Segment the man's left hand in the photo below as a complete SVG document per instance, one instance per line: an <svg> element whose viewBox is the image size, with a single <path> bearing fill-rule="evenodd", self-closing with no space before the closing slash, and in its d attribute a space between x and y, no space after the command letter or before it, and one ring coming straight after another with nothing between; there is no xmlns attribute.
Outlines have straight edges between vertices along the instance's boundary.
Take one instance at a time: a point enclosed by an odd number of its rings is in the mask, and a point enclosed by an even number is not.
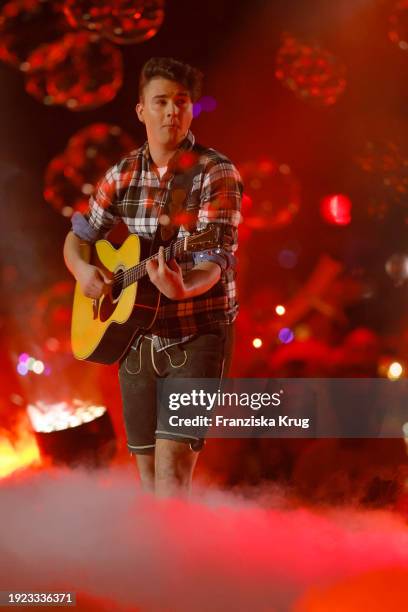
<svg viewBox="0 0 408 612"><path fill-rule="evenodd" d="M166 264L164 254L164 247L160 247L157 259L155 258L146 263L146 269L152 283L168 298L174 300L181 300L187 297L182 273L181 269L177 262L173 259Z"/></svg>

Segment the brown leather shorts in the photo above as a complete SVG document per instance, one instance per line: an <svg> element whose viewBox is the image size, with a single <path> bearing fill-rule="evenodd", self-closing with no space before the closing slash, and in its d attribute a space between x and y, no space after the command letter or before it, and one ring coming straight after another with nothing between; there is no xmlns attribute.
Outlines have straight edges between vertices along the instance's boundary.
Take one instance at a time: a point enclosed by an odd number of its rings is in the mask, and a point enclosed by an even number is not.
<svg viewBox="0 0 408 612"><path fill-rule="evenodd" d="M122 399L124 420L128 447L131 453L149 454L154 452L156 438L170 439L190 443L192 450L200 450L204 443L202 438L194 438L163 431L157 431L156 383L159 378L221 378L227 376L232 356L234 329L234 325L225 325L206 333L201 334L186 342L174 345L160 351L156 351L151 338L144 336L136 346L131 348L121 362L119 368L119 377Z"/></svg>

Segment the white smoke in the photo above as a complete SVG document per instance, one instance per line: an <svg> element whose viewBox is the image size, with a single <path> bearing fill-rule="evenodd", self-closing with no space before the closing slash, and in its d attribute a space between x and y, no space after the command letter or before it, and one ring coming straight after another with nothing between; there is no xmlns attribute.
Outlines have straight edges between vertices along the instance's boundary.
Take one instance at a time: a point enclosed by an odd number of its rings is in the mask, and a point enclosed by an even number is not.
<svg viewBox="0 0 408 612"><path fill-rule="evenodd" d="M29 470L0 481L0 513L1 573L0 590L71 590L110 602L106 609L122 610L126 609L191 611L224 610L245 611L290 610L293 602L312 584L318 585L378 568L393 566L408 568L408 529L400 517L389 512L348 510L312 510L305 508L290 508L286 499L275 491L259 491L260 501L206 489L196 491L189 503L179 500L159 500L140 492L133 467L115 467L103 471Z"/></svg>

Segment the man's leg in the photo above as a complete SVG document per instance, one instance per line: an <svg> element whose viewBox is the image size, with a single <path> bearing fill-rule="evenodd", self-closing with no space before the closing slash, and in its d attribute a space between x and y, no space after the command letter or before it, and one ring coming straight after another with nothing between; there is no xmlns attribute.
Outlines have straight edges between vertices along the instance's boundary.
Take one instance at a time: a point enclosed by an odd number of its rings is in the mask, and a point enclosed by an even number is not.
<svg viewBox="0 0 408 612"><path fill-rule="evenodd" d="M141 483L142 491L152 493L155 491L155 453L151 454L136 454L136 462Z"/></svg>
<svg viewBox="0 0 408 612"><path fill-rule="evenodd" d="M120 364L119 373L119 379L122 399L124 420L129 451L136 456L136 461L142 489L147 492L154 492L155 462L154 452L155 448L156 408L156 375L151 365L150 346L150 340L142 339L135 349L131 348L126 357Z"/></svg>
<svg viewBox="0 0 408 612"><path fill-rule="evenodd" d="M155 492L158 497L183 496L188 496L191 489L192 477L198 456L198 452L192 451L188 443L165 439L156 439L155 466Z"/></svg>
<svg viewBox="0 0 408 612"><path fill-rule="evenodd" d="M232 353L233 337L233 329L231 325L211 333L203 334L181 345L176 345L160 355L161 365L165 364L162 373L169 378L216 378L220 379L228 373ZM199 452L190 448L190 440L181 441L172 439L171 433L156 429L155 472L155 493L162 498L176 495L187 496L190 492L193 474ZM195 443L201 443L198 438Z"/></svg>

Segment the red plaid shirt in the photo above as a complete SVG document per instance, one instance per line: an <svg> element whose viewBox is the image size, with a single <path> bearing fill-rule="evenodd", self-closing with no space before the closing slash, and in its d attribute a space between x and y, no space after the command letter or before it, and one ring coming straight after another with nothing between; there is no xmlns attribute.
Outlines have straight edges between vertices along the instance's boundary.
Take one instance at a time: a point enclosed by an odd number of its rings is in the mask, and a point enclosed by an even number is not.
<svg viewBox="0 0 408 612"><path fill-rule="evenodd" d="M217 262L221 268L221 277L217 284L205 293L190 299L175 301L162 296L158 314L154 326L151 330L157 351L166 348L172 344L183 342L201 332L210 331L221 324L231 324L235 318L238 310L235 280L235 252L237 248L237 228L241 218L240 211L242 185L239 173L229 159L213 149L197 146L190 130L174 157L170 161L166 172L160 180L150 155L147 143L111 168L99 182L94 195L90 197L89 211L84 215L77 213L72 216L72 226L74 233L82 239L92 242L104 237L115 224L122 220L130 232L151 241L156 233L158 220L169 198L175 198L174 180L175 174L191 168L193 173L189 193L182 192L183 210L175 225L181 224L178 234L180 238L205 228L208 223L220 223L223 228L223 248L196 253L183 253L178 262L184 273L201 261L205 260Z"/></svg>

